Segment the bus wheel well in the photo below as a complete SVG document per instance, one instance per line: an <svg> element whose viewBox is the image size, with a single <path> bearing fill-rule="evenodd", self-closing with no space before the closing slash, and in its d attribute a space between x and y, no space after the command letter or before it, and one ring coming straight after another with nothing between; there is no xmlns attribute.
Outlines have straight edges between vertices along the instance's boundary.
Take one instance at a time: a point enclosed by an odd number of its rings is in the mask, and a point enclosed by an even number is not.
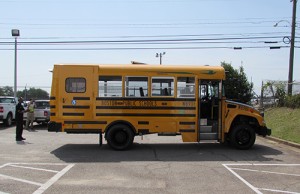
<svg viewBox="0 0 300 194"><path fill-rule="evenodd" d="M134 134L136 134L136 130L134 126L130 123L126 121L122 120L119 120L115 121L111 123L107 126L105 130L105 134L104 138L106 139L107 133L112 126L120 124L126 125L131 129Z"/></svg>
<svg viewBox="0 0 300 194"><path fill-rule="evenodd" d="M249 125L254 128L254 129L259 128L259 124L256 118L251 117L243 115L239 115L237 116L236 116L231 125L230 130L237 126L238 125L245 124Z"/></svg>

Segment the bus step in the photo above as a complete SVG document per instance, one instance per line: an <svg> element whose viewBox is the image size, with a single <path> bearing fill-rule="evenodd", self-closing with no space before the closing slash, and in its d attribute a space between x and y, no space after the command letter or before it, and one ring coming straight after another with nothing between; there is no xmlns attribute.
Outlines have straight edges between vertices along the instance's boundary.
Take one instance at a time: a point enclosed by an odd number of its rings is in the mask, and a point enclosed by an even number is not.
<svg viewBox="0 0 300 194"><path fill-rule="evenodd" d="M218 140L218 134L216 133L200 133L200 140Z"/></svg>
<svg viewBox="0 0 300 194"><path fill-rule="evenodd" d="M200 133L212 133L212 126L200 126Z"/></svg>

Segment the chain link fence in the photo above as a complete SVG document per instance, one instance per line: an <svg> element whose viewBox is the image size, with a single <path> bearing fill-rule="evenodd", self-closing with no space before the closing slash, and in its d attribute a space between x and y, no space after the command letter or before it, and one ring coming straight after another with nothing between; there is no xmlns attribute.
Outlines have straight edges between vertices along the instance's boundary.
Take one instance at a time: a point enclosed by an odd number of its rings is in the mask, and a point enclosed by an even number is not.
<svg viewBox="0 0 300 194"><path fill-rule="evenodd" d="M288 82L286 81L272 80L263 80L262 82L260 94L255 94L254 98L252 100L252 105L259 109L263 109L271 107L275 107L279 104L283 97L287 95ZM294 81L292 87L292 94L295 95L300 94L300 81Z"/></svg>

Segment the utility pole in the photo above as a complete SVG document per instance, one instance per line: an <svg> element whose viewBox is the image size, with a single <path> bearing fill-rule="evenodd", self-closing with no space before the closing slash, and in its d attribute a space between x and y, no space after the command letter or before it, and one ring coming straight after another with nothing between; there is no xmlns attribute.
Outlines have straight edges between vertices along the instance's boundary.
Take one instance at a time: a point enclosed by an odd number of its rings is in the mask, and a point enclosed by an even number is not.
<svg viewBox="0 0 300 194"><path fill-rule="evenodd" d="M160 66L162 63L162 56L166 54L166 52L162 52L164 53L156 53L156 57L159 57L160 59Z"/></svg>
<svg viewBox="0 0 300 194"><path fill-rule="evenodd" d="M294 58L294 54L295 36L296 18L296 12L297 0L290 0L293 1L293 8L292 21L291 38L290 51L289 66L288 83L288 95L290 96L292 95L293 83L293 70Z"/></svg>
<svg viewBox="0 0 300 194"><path fill-rule="evenodd" d="M260 109L263 110L263 98L264 88L264 84L262 80L261 90L260 101Z"/></svg>
<svg viewBox="0 0 300 194"><path fill-rule="evenodd" d="M15 39L15 45L14 60L14 98L16 98L17 94L17 39L20 35L20 31L17 29L12 29L12 35Z"/></svg>

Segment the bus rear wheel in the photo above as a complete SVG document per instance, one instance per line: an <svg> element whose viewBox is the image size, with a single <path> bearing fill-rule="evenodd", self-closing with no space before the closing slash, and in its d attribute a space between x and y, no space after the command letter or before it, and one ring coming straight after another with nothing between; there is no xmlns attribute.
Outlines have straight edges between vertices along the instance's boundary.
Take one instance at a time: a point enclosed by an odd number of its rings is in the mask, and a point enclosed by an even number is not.
<svg viewBox="0 0 300 194"><path fill-rule="evenodd" d="M121 124L116 124L109 128L108 132L107 133L107 138L106 138L109 145L110 146L114 149L117 150L125 150L129 148L133 143L134 137L133 131L127 125Z"/></svg>
<svg viewBox="0 0 300 194"><path fill-rule="evenodd" d="M238 149L244 150L249 149L252 147L255 141L256 137L255 130L250 126L246 124L242 124L240 125L236 125L238 126L234 127L230 134L230 144Z"/></svg>

